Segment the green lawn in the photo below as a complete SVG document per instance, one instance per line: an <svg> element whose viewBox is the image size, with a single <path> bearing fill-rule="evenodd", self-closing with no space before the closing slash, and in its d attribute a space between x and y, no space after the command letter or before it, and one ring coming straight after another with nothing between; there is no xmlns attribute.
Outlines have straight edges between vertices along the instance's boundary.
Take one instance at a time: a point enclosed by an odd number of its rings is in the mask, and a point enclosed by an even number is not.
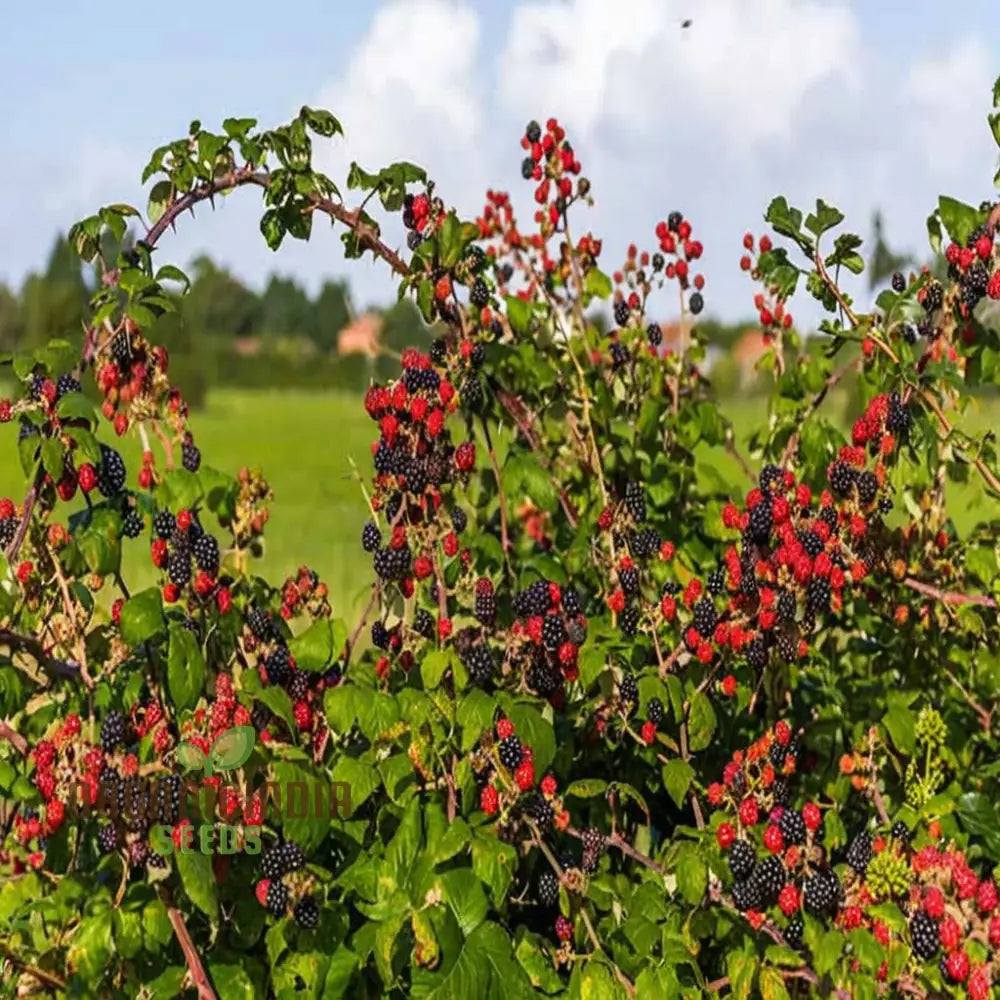
<svg viewBox="0 0 1000 1000"><path fill-rule="evenodd" d="M260 573L276 584L305 561L328 583L336 614L351 617L363 598L371 567L360 546L360 532L367 513L362 491L350 464L353 459L366 482L371 473L370 444L378 431L364 412L360 396L335 392L227 391L212 393L207 408L193 415L192 426L206 463L234 475L243 463L261 468L275 494L265 538L265 552L259 563ZM970 484L952 488L949 505L960 532L987 515L986 497L973 476ZM0 496L20 497L24 484L15 455L14 427L0 430ZM764 400L740 398L725 402L721 409L734 422L741 445L766 416ZM145 543L138 541L128 544L124 575L134 590L155 582ZM748 482L733 458L718 447L702 457L725 479L743 490ZM968 429L995 427L1000 406L995 402L988 408L973 409L963 423ZM131 435L123 446L132 484L139 460L139 444ZM830 419L838 419L845 409L841 399L828 400Z"/></svg>

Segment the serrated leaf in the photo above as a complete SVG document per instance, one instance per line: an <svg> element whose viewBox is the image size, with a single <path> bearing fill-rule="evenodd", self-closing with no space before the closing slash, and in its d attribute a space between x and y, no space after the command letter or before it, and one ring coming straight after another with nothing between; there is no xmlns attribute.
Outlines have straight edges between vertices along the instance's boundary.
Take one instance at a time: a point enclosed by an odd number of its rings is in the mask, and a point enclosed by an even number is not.
<svg viewBox="0 0 1000 1000"><path fill-rule="evenodd" d="M691 782L695 775L693 767L687 762L680 758L674 758L663 765L662 774L664 785L671 798L679 808L683 806L686 799Z"/></svg>
<svg viewBox="0 0 1000 1000"><path fill-rule="evenodd" d="M130 645L137 645L158 633L163 628L163 619L162 596L158 588L152 587L133 596L122 606L120 617L120 628L122 639Z"/></svg>
<svg viewBox="0 0 1000 1000"><path fill-rule="evenodd" d="M218 901L215 876L212 867L211 856L198 853L186 853L182 850L174 852L174 860L185 891L193 904L214 922L218 916Z"/></svg>

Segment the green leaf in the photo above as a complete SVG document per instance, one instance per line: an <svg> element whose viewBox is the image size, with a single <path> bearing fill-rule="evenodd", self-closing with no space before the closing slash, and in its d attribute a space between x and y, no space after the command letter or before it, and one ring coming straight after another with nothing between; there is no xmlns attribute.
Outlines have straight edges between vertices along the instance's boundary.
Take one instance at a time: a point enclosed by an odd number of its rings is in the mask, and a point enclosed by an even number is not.
<svg viewBox="0 0 1000 1000"><path fill-rule="evenodd" d="M79 392L70 392L60 398L56 404L56 413L64 420L83 420L93 424L96 418L94 406L86 396Z"/></svg>
<svg viewBox="0 0 1000 1000"><path fill-rule="evenodd" d="M815 971L820 975L824 975L832 970L837 963L844 949L845 939L841 933L835 930L828 930L820 939L815 951Z"/></svg>
<svg viewBox="0 0 1000 1000"><path fill-rule="evenodd" d="M506 301L506 309L508 320L514 332L520 335L528 334L532 314L531 305L526 301L516 296L507 296Z"/></svg>
<svg viewBox="0 0 1000 1000"><path fill-rule="evenodd" d="M707 888L708 876L707 866L704 860L700 855L697 848L692 845L685 845L683 851L678 858L676 870L678 888L687 903L694 906L701 901Z"/></svg>
<svg viewBox="0 0 1000 1000"><path fill-rule="evenodd" d="M777 233L792 239L797 243L804 253L811 256L814 251L814 243L801 232L802 222L802 214L799 210L789 206L784 197L778 196L772 200L766 212L765 219Z"/></svg>
<svg viewBox="0 0 1000 1000"><path fill-rule="evenodd" d="M604 793L608 787L606 780L596 779L580 779L573 782L567 787L564 793L566 796L584 799L591 798Z"/></svg>
<svg viewBox="0 0 1000 1000"><path fill-rule="evenodd" d="M282 788L282 823L285 836L300 843L304 850L309 851L317 847L322 841L330 825L329 808L329 782L323 778L313 766L304 762L278 761L274 764L275 777ZM316 787L322 788L324 809L316 809Z"/></svg>
<svg viewBox="0 0 1000 1000"><path fill-rule="evenodd" d="M584 281L584 288L587 295L602 299L606 299L612 294L613 286L610 277L596 267L592 267L588 272Z"/></svg>
<svg viewBox="0 0 1000 1000"><path fill-rule="evenodd" d="M294 721L294 711L290 696L284 689L276 686L268 686L255 693L254 697L265 705L279 718L286 724L291 732L296 732L296 727Z"/></svg>
<svg viewBox="0 0 1000 1000"><path fill-rule="evenodd" d="M304 105L300 112L300 116L314 133L324 137L331 137L336 134L343 134L342 128L338 120L328 111L320 109L314 109Z"/></svg>
<svg viewBox="0 0 1000 1000"><path fill-rule="evenodd" d="M947 196L939 196L938 213L940 219L951 239L963 245L967 238L980 223L982 214L974 207Z"/></svg>
<svg viewBox="0 0 1000 1000"><path fill-rule="evenodd" d="M183 887L192 903L214 922L217 918L219 910L215 877L210 856L199 853L185 853L179 850L174 856Z"/></svg>
<svg viewBox="0 0 1000 1000"><path fill-rule="evenodd" d="M311 672L318 672L328 667L334 657L333 629L329 619L320 618L302 634L290 640L288 647L299 668Z"/></svg>
<svg viewBox="0 0 1000 1000"><path fill-rule="evenodd" d="M744 1000L750 996L759 961L756 955L735 951L730 951L727 955L726 961L730 982L730 993L732 997Z"/></svg>
<svg viewBox="0 0 1000 1000"><path fill-rule="evenodd" d="M717 722L715 713L709 697L702 691L696 691L691 700L688 724L689 734L689 749L694 753L705 749L711 744Z"/></svg>
<svg viewBox="0 0 1000 1000"><path fill-rule="evenodd" d="M176 752L176 756L178 761L185 770L190 771L204 769L208 761L208 757L200 748L193 744L187 742L183 742L178 745Z"/></svg>
<svg viewBox="0 0 1000 1000"><path fill-rule="evenodd" d="M205 668L204 659L196 637L180 624L171 624L169 631L169 644L167 674L168 691L175 707L180 710L193 706L199 697L204 680Z"/></svg>
<svg viewBox="0 0 1000 1000"><path fill-rule="evenodd" d="M455 719L462 732L461 749L466 752L477 743L485 729L491 725L497 702L488 694L480 688L472 688L463 697L458 706Z"/></svg>
<svg viewBox="0 0 1000 1000"><path fill-rule="evenodd" d="M162 595L157 587L152 587L135 595L125 602L121 609L120 628L123 640L130 645L135 646L157 634L163 627Z"/></svg>
<svg viewBox="0 0 1000 1000"><path fill-rule="evenodd" d="M43 466L48 474L52 477L53 481L58 482L62 477L64 470L64 447L59 439L47 439L42 442L41 451Z"/></svg>
<svg viewBox="0 0 1000 1000"><path fill-rule="evenodd" d="M208 959L208 969L219 1000L253 1000L258 995L252 982L245 971L240 965L215 962Z"/></svg>
<svg viewBox="0 0 1000 1000"><path fill-rule="evenodd" d="M771 967L764 967L760 969L759 982L759 987L763 1000L789 1000L789 994L784 984L783 978L779 970Z"/></svg>
<svg viewBox="0 0 1000 1000"><path fill-rule="evenodd" d="M959 821L967 832L982 839L993 861L1000 860L1000 813L987 796L979 792L966 792L956 800L955 807Z"/></svg>
<svg viewBox="0 0 1000 1000"><path fill-rule="evenodd" d="M828 205L821 199L817 199L815 213L808 216L805 221L805 228L818 237L827 231L833 228L843 221L844 217L843 213L835 207Z"/></svg>
<svg viewBox="0 0 1000 1000"><path fill-rule="evenodd" d="M508 695L500 695L499 700L513 724L518 737L534 749L534 765L536 774L542 775L555 757L555 735L551 724L531 705L515 702Z"/></svg>
<svg viewBox="0 0 1000 1000"><path fill-rule="evenodd" d="M212 745L209 753L213 772L234 770L242 766L249 758L253 751L257 735L255 727L246 725L234 727L223 732Z"/></svg>
<svg viewBox="0 0 1000 1000"><path fill-rule="evenodd" d="M429 690L436 688L440 683L445 673L451 665L452 657L449 652L442 650L435 650L425 655L421 664L421 675L425 688Z"/></svg>
<svg viewBox="0 0 1000 1000"><path fill-rule="evenodd" d="M441 878L443 899L451 908L464 935L468 937L485 919L490 906L480 881L473 872L467 869L457 869L445 873Z"/></svg>
<svg viewBox="0 0 1000 1000"><path fill-rule="evenodd" d="M693 767L687 762L680 758L673 758L663 765L662 774L664 785L671 798L679 808L683 806L686 799L691 782L695 775Z"/></svg>
<svg viewBox="0 0 1000 1000"><path fill-rule="evenodd" d="M456 214L452 211L447 214L441 228L439 236L439 248L441 265L445 268L452 268L460 261L464 251L463 227Z"/></svg>
<svg viewBox="0 0 1000 1000"><path fill-rule="evenodd" d="M170 180L161 180L154 185L150 192L147 208L147 216L151 225L162 217L170 202L173 190L173 186Z"/></svg>

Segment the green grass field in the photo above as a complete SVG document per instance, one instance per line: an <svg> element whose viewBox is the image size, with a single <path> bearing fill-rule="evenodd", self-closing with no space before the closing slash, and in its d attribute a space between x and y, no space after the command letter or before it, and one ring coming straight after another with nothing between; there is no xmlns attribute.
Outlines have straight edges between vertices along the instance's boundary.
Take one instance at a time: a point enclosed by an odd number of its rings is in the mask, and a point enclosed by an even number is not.
<svg viewBox="0 0 1000 1000"><path fill-rule="evenodd" d="M304 562L316 570L329 586L336 614L351 617L364 597L371 567L360 547L360 532L366 517L366 505L352 460L367 483L371 470L369 446L377 431L363 410L360 396L331 392L245 391L213 392L207 408L193 415L192 427L203 453L203 462L234 475L243 464L259 467L275 491L259 572L276 584ZM976 481L952 490L949 506L960 532L986 516L986 500ZM0 496L20 497L24 484L15 450L13 427L0 432ZM765 401L745 398L725 402L723 412L733 421L742 444L765 417ZM124 577L134 590L151 585L155 580L144 541L127 542ZM726 480L743 489L748 482L733 458L718 447L702 457ZM962 424L970 429L996 426L1000 405L993 403L990 408L970 413ZM140 456L139 444L131 435L123 446L132 484ZM829 416L834 420L844 411L842 400L829 400Z"/></svg>

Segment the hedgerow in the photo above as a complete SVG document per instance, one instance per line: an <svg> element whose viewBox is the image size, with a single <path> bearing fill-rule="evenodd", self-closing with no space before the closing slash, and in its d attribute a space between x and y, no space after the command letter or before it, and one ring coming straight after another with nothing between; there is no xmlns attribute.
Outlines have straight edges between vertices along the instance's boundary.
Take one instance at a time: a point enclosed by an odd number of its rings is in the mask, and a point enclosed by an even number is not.
<svg viewBox="0 0 1000 1000"><path fill-rule="evenodd" d="M995 866L1000 862L994 710L1000 685L996 456L993 434L968 435L962 419L977 392L1000 381L1000 336L982 312L1000 295L999 205L941 198L927 228L948 275L896 274L867 313L842 289L839 275L863 270L862 239L842 228L843 214L820 200L808 214L778 196L732 256L753 284L772 388L768 417L743 455L702 369L707 346L696 323L708 297L696 222L677 211L652 225L618 270L602 270L602 241L584 228L592 186L560 123L528 123L521 141L521 172L538 208L519 220L506 193L490 191L478 219L461 220L422 169L402 162L371 172L353 163L346 181L356 207L312 164L313 142L342 132L331 113L305 108L289 125L263 132L252 119L231 119L156 149L142 179L152 181L144 237L117 251L138 210L110 204L71 229L71 246L101 273L80 347L64 341L6 359L20 390L0 406L26 475L25 495L0 501L0 736L3 994L105 997L506 997L991 996L1000 928ZM376 257L443 333L427 352L405 350L396 377L357 400L373 423L372 463L358 497L371 511L356 552L371 595L360 621L345 621L308 565L278 586L255 574L272 494L260 471L219 469L201 454L157 331L187 277L160 259L168 234L195 206L246 186L263 196L262 233L269 246L309 237L316 218L339 227L348 258ZM949 516L954 484L980 483L989 517L959 538ZM858 378L864 403L846 439L823 404L845 378ZM127 547L147 548L160 584L134 593L120 570ZM789 311L795 294L815 297L827 313L815 337L800 339ZM396 251L382 237L375 206L404 223L407 248ZM115 438L140 437L142 466L126 469ZM680 339L666 342L660 320L680 307ZM745 480L730 483L713 465L724 453ZM594 316L606 303L615 325L603 335ZM104 401L98 412L84 392L92 379Z"/></svg>

